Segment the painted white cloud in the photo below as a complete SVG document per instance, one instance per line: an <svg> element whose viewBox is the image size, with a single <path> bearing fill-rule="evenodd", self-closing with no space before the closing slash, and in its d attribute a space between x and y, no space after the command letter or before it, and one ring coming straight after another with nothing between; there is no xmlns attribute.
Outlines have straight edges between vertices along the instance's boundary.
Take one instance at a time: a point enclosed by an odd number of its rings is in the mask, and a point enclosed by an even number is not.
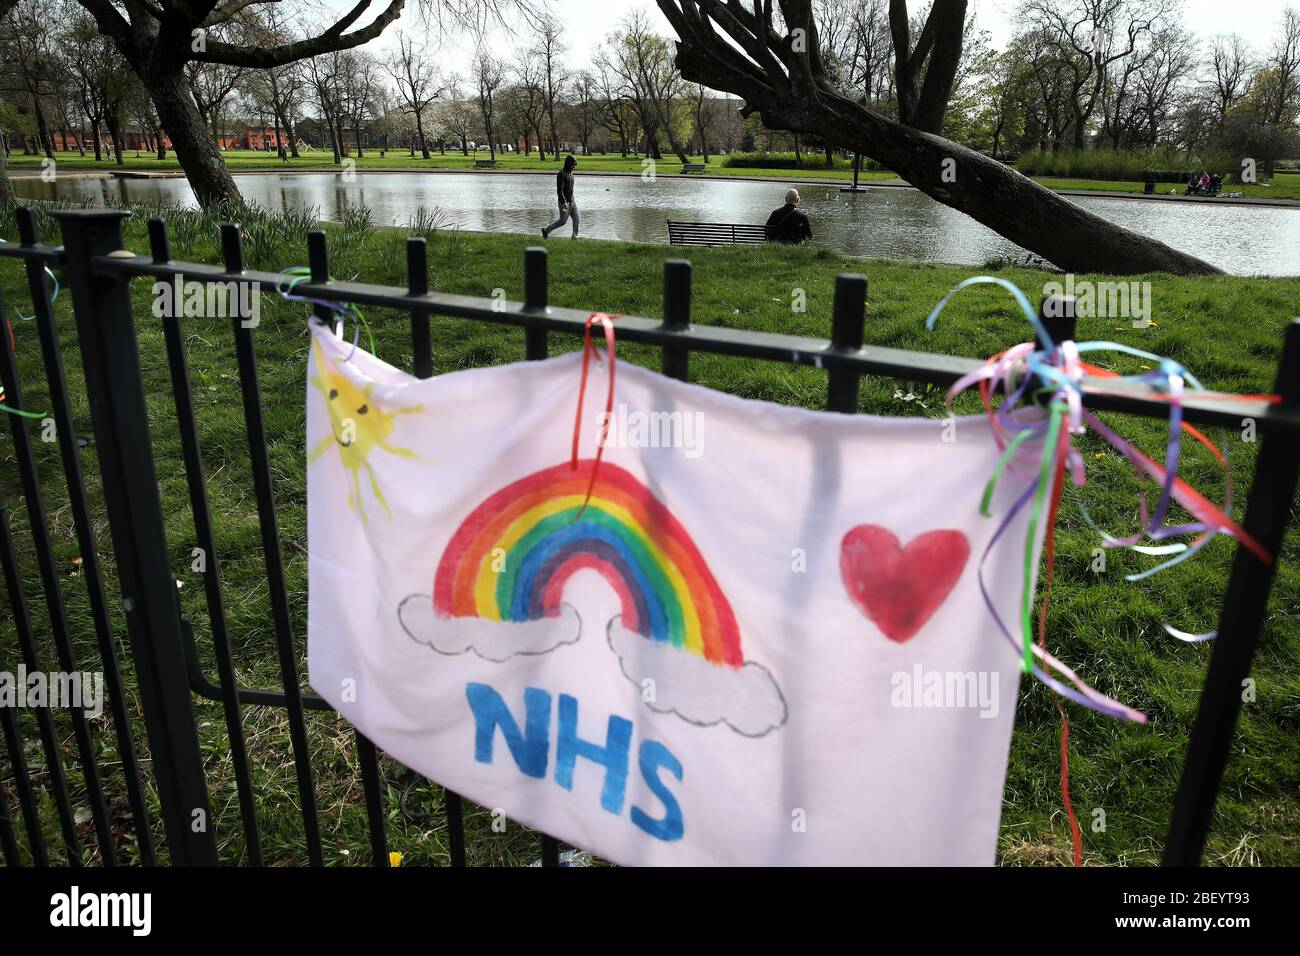
<svg viewBox="0 0 1300 956"><path fill-rule="evenodd" d="M673 713L690 723L706 726L724 722L743 736L759 737L784 724L787 717L787 705L771 673L759 665L749 661L738 668L712 663L700 656L675 647L666 642L652 640L621 626L616 616L608 626L608 643L619 658L623 675L643 689L642 700L650 709L663 713ZM647 680L653 681L650 694L645 692Z"/></svg>
<svg viewBox="0 0 1300 956"><path fill-rule="evenodd" d="M487 661L502 662L517 655L535 655L547 653L562 645L576 643L581 631L581 622L571 605L562 605L558 616L523 622L497 621L473 617L442 617L434 613L432 596L424 594L413 594L404 599L398 607L398 617L403 628L412 639L446 655L457 655L471 651Z"/></svg>

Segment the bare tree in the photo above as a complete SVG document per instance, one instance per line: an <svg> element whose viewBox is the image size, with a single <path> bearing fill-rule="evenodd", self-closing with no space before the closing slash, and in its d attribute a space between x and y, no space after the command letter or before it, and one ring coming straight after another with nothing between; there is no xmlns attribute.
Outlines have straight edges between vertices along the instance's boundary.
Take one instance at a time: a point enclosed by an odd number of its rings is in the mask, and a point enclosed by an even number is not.
<svg viewBox="0 0 1300 956"><path fill-rule="evenodd" d="M710 108L711 102L708 95L711 91L706 87L700 84L694 84L690 92L690 101L694 123L695 132L699 137L704 162L707 163L709 155L708 132L713 123L714 115Z"/></svg>
<svg viewBox="0 0 1300 956"><path fill-rule="evenodd" d="M776 0L781 23L773 19L773 9L761 3L754 11L720 0L656 0L678 36L677 64L687 79L743 96L745 114L759 113L768 127L810 134L877 160L938 201L964 212L1013 241L1064 268L1077 271L1213 273L1218 270L1206 263L1092 214L998 162L958 144L889 119L836 88L824 69L810 0ZM805 30L805 42L796 50L787 29L795 27ZM945 17L943 30L955 29Z"/></svg>
<svg viewBox="0 0 1300 956"><path fill-rule="evenodd" d="M341 76L344 66L339 50L309 58L305 61L306 73L323 132L327 135L335 164L341 164L343 157L342 140L340 134L340 115L342 111L344 91Z"/></svg>
<svg viewBox="0 0 1300 956"><path fill-rule="evenodd" d="M571 85L573 97L567 112L570 124L576 132L579 141L585 154L590 153L592 132L601 124L604 113L601 107L598 90L595 79L589 71L582 71L575 76Z"/></svg>
<svg viewBox="0 0 1300 956"><path fill-rule="evenodd" d="M45 105L54 90L57 59L54 54L54 24L38 0L21 0L7 9L0 7L4 38L3 59L8 68L6 72L16 81L17 91L31 106L37 141L49 160L54 158L54 142L50 131Z"/></svg>
<svg viewBox="0 0 1300 956"><path fill-rule="evenodd" d="M440 111L442 115L442 125L459 141L463 156L468 156L468 137L475 122L478 111L476 105L467 98L458 84L454 82L448 89Z"/></svg>
<svg viewBox="0 0 1300 956"><path fill-rule="evenodd" d="M412 115L422 156L426 161L430 156L424 126L424 113L439 94L437 75L432 67L427 48L398 32L398 50L385 63L385 70L394 81L405 110Z"/></svg>
<svg viewBox="0 0 1300 956"><path fill-rule="evenodd" d="M375 100L382 82L379 77L379 64L375 57L365 50L348 51L343 54L346 67L343 78L344 100L345 105L343 116L351 126L358 159L363 158L362 125L375 115Z"/></svg>
<svg viewBox="0 0 1300 956"><path fill-rule="evenodd" d="M1218 119L1218 129L1221 133L1228 113L1240 100L1245 93L1252 69L1252 60L1249 49L1239 35L1215 37L1211 45L1209 66L1212 75L1208 78L1207 83Z"/></svg>
<svg viewBox="0 0 1300 956"><path fill-rule="evenodd" d="M513 57L514 63L513 71L516 81L512 89L512 104L520 124L524 127L525 149L527 153L527 139L531 132L536 141L540 161L546 162L546 155L543 133L543 124L548 115L547 67L544 55L536 49L516 51ZM552 133L553 148L559 151L554 133Z"/></svg>
<svg viewBox="0 0 1300 956"><path fill-rule="evenodd" d="M1281 124L1291 111L1300 95L1300 13L1288 6L1284 11L1281 35L1275 38L1272 49L1266 58L1265 65L1272 74L1266 95L1266 115L1269 123L1275 125Z"/></svg>
<svg viewBox="0 0 1300 956"><path fill-rule="evenodd" d="M540 61L542 69L542 85L544 108L549 124L552 147L558 157L559 143L556 125L556 107L568 82L568 77L560 61L566 49L561 39L561 29L558 20L549 12L537 23L533 51ZM539 152L541 148L541 139L539 135Z"/></svg>
<svg viewBox="0 0 1300 956"><path fill-rule="evenodd" d="M504 71L499 61L485 49L481 48L475 55L472 71L473 79L478 92L478 103L491 158L495 161L496 153L495 119L496 111L495 98L504 82Z"/></svg>
<svg viewBox="0 0 1300 956"><path fill-rule="evenodd" d="M235 92L245 74L245 69L216 63L190 62L185 69L191 95L201 115L205 117L210 127L214 141L220 144L221 138L219 123L222 106Z"/></svg>
<svg viewBox="0 0 1300 956"><path fill-rule="evenodd" d="M635 99L635 91L623 82L623 78L614 65L612 56L607 49L602 49L596 53L595 61L599 72L593 76L598 93L603 125L619 139L620 155L625 157L638 136L637 120L640 114Z"/></svg>
<svg viewBox="0 0 1300 956"><path fill-rule="evenodd" d="M242 21L251 7L284 0L78 0L95 18L101 32L112 38L148 91L184 171L201 204L240 203L239 192L187 87L185 67L192 62L261 69L282 66L314 57L355 48L376 38L402 15L407 0L391 0L366 23L363 18L370 12L371 0L361 0L331 17L329 23L311 36L286 42L251 39L238 43L216 38L213 32L223 25ZM432 17L475 29L500 20L504 9L519 11L531 20L533 0L420 0L416 8ZM20 0L0 0L1 18Z"/></svg>
<svg viewBox="0 0 1300 956"><path fill-rule="evenodd" d="M1132 56L1140 43L1166 24L1179 0L1027 0L1024 16L1039 29L1060 54L1057 62L1069 72L1071 90L1070 105L1073 112L1073 144L1076 149L1083 149L1089 122L1100 104L1108 72L1114 64Z"/></svg>

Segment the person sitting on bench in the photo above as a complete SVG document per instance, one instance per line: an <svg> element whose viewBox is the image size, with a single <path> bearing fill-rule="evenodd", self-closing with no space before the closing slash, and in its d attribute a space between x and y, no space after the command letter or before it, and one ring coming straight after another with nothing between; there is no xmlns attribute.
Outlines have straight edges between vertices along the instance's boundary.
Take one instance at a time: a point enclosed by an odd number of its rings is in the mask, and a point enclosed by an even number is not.
<svg viewBox="0 0 1300 956"><path fill-rule="evenodd" d="M773 212L766 223L766 235L769 241L777 241L795 244L811 239L812 235L810 224L806 215L797 207L801 199L796 188L791 188L786 192L785 205Z"/></svg>

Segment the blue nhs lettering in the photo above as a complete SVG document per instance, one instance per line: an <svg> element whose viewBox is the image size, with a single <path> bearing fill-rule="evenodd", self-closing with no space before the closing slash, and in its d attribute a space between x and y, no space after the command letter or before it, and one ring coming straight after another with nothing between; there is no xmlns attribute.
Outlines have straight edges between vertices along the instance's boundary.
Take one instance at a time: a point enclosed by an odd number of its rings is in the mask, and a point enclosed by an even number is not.
<svg viewBox="0 0 1300 956"><path fill-rule="evenodd" d="M552 694L537 688L525 688L523 728L497 690L483 683L468 683L466 696L475 720L475 760L491 765L498 728L520 773L540 780L547 775L552 713ZM606 812L622 815L631 751L633 724L617 714L609 716L604 744L582 739L577 735L578 699L566 694L559 694L554 779L562 788L572 791L575 764L580 757L603 767L605 772L600 804ZM638 806L631 807L629 821L650 836L666 841L681 839L685 828L680 805L659 773L665 771L680 781L683 776L682 766L675 756L659 741L642 740L637 752L638 768L647 786L664 808L657 817Z"/></svg>

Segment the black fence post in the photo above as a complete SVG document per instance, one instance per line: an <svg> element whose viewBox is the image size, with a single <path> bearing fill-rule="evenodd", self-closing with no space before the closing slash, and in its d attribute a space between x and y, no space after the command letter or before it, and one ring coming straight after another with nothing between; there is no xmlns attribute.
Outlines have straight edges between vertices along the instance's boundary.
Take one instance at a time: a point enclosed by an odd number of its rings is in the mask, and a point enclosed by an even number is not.
<svg viewBox="0 0 1300 956"><path fill-rule="evenodd" d="M689 331L691 302L691 263L686 260L667 260L664 264L664 306L663 329L681 332ZM689 348L664 345L662 352L662 373L670 377L684 381L688 379L689 359Z"/></svg>
<svg viewBox="0 0 1300 956"><path fill-rule="evenodd" d="M1039 313L1040 319L1054 344L1076 340L1077 304L1074 296L1052 295L1044 298L1041 303Z"/></svg>
<svg viewBox="0 0 1300 956"><path fill-rule="evenodd" d="M175 582L166 538L128 280L119 273L95 274L90 260L122 249L122 212L99 210L58 211L65 249L64 267L73 303L120 586L171 863L175 865L216 865L217 856L212 817L189 687Z"/></svg>
<svg viewBox="0 0 1300 956"><path fill-rule="evenodd" d="M1300 475L1300 443L1292 436L1264 437L1242 525L1274 558L1266 564L1244 547L1238 546L1221 610L1218 631L1184 765L1162 860L1164 866L1199 866L1243 698L1243 684L1248 677L1266 612L1278 561ZM1286 332L1275 390L1287 410L1300 409L1300 320L1295 320Z"/></svg>
<svg viewBox="0 0 1300 956"><path fill-rule="evenodd" d="M525 250L525 288L524 303L525 309L545 314L548 307L548 290L547 249L539 247L530 247ZM525 326L525 339L526 357L529 361L548 358L548 337L546 329L530 323Z"/></svg>
<svg viewBox="0 0 1300 956"><path fill-rule="evenodd" d="M836 280L833 308L831 350L837 352L857 352L863 348L865 336L865 307L868 288L867 277L857 274L840 274ZM850 414L857 412L859 401L860 374L851 370L831 367L828 371L828 410Z"/></svg>

